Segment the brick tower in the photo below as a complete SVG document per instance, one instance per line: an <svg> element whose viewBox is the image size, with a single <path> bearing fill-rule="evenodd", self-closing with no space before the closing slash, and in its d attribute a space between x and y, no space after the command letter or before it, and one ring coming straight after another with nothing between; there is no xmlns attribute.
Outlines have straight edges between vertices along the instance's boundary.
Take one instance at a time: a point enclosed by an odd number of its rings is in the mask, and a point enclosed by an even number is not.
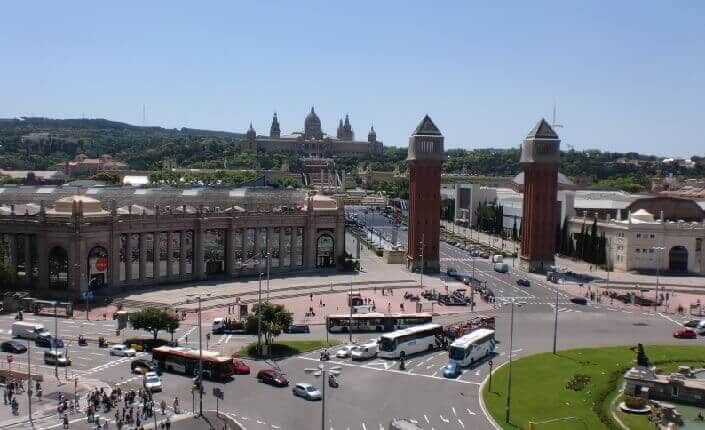
<svg viewBox="0 0 705 430"><path fill-rule="evenodd" d="M558 184L558 168L560 160L560 139L548 123L543 118L534 127L524 139L520 161L523 167L524 175L524 186L521 231L520 267L525 271L534 272L542 272L548 269L554 262L556 231L558 220L557 188Z"/></svg>
<svg viewBox="0 0 705 430"><path fill-rule="evenodd" d="M436 272L440 271L439 254L441 169L445 160L444 147L444 137L427 114L416 128L413 134L409 139L409 144L407 161L409 174L409 216L407 262L407 268L413 272L421 268L423 259L424 272Z"/></svg>

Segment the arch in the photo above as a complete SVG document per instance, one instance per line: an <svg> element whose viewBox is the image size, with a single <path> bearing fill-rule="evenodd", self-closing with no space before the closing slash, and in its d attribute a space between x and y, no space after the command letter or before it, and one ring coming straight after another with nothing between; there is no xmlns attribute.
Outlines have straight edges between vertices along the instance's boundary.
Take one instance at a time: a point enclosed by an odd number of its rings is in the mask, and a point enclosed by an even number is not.
<svg viewBox="0 0 705 430"><path fill-rule="evenodd" d="M68 266L68 253L62 246L56 246L50 249L48 263L49 261L49 286L53 289L61 289L63 290L68 289L69 285Z"/></svg>
<svg viewBox="0 0 705 430"><path fill-rule="evenodd" d="M330 267L335 265L335 243L332 235L325 233L319 236L316 243L316 267Z"/></svg>
<svg viewBox="0 0 705 430"><path fill-rule="evenodd" d="M96 245L89 251L87 259L87 265L88 283L89 289L94 289L103 287L107 285L109 266L110 266L107 249L100 245Z"/></svg>
<svg viewBox="0 0 705 430"><path fill-rule="evenodd" d="M675 246L670 249L669 254L669 270L673 272L688 272L688 250L683 246Z"/></svg>

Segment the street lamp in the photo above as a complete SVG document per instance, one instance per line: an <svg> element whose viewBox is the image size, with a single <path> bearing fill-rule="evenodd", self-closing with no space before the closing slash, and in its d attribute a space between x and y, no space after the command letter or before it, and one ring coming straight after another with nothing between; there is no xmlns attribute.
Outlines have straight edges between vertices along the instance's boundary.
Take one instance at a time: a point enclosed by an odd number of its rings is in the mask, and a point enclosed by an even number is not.
<svg viewBox="0 0 705 430"><path fill-rule="evenodd" d="M325 419L325 401L326 397L325 395L326 391L325 387L327 382L326 377L326 373L330 372L330 374L335 376L340 374L341 370L341 366L335 366L328 368L322 364L319 364L318 368L306 368L305 371L306 374L312 374L316 377L321 377L322 395L321 426L321 430L326 430Z"/></svg>
<svg viewBox="0 0 705 430"><path fill-rule="evenodd" d="M199 402L199 412L198 416L203 416L203 360L202 337L201 306L202 296L208 297L212 294L208 293L205 293L201 295L187 294L188 297L196 296L198 303L198 319L199 355L198 378Z"/></svg>
<svg viewBox="0 0 705 430"><path fill-rule="evenodd" d="M509 424L510 416L511 388L512 366L512 360L513 356L512 352L513 346L513 340L514 318L514 309L515 303L514 299L511 299L510 333L509 354L508 372L507 391L507 396L505 410L505 422Z"/></svg>

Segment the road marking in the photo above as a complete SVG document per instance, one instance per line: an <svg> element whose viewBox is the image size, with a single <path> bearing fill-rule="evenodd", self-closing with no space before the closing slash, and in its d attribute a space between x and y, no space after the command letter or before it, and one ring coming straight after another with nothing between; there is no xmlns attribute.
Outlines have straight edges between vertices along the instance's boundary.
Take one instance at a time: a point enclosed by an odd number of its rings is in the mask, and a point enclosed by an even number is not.
<svg viewBox="0 0 705 430"><path fill-rule="evenodd" d="M475 413L473 412L468 408L466 409L469 415L475 415Z"/></svg>
<svg viewBox="0 0 705 430"><path fill-rule="evenodd" d="M452 411L455 416L457 417L457 415L456 411L454 407L452 407Z"/></svg>
<svg viewBox="0 0 705 430"><path fill-rule="evenodd" d="M366 426L364 422L362 422L362 428L363 430L367 430Z"/></svg>
<svg viewBox="0 0 705 430"><path fill-rule="evenodd" d="M458 417L458 421L461 427L464 428L465 428L463 421L459 418Z"/></svg>
<svg viewBox="0 0 705 430"><path fill-rule="evenodd" d="M443 421L445 423L449 423L449 419L444 418L442 415L439 415L442 422Z"/></svg>
<svg viewBox="0 0 705 430"><path fill-rule="evenodd" d="M429 423L430 423L429 419L428 419L427 415L424 414L424 418L428 424Z"/></svg>

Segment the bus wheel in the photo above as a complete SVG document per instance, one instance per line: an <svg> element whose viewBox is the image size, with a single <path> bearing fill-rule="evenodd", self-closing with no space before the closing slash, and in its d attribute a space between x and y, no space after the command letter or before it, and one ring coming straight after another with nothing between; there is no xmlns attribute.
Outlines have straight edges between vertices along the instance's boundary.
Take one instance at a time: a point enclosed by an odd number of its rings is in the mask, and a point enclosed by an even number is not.
<svg viewBox="0 0 705 430"><path fill-rule="evenodd" d="M433 349L433 344L429 344L427 349L428 351L432 351Z"/></svg>
<svg viewBox="0 0 705 430"><path fill-rule="evenodd" d="M406 354L404 353L406 352L402 351L400 353L400 358L403 359L404 359Z"/></svg>

